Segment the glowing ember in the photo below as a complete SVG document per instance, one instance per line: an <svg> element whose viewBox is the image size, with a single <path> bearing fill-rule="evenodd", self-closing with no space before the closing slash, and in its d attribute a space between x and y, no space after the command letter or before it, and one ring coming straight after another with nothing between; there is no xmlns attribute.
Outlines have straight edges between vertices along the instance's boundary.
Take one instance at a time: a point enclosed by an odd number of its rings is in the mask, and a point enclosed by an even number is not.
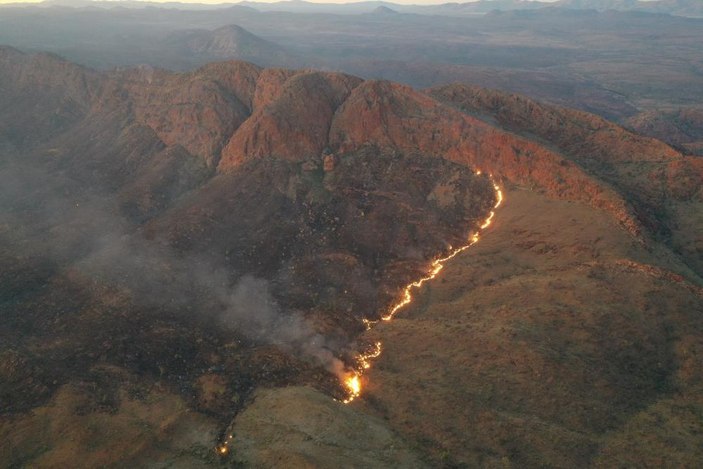
<svg viewBox="0 0 703 469"><path fill-rule="evenodd" d="M372 360L380 356L382 351L381 346L381 342L376 342L373 349L369 352L361 355L358 358L360 364L363 369L367 369L370 368Z"/></svg>
<svg viewBox="0 0 703 469"><path fill-rule="evenodd" d="M406 286L403 290L400 301L390 308L389 312L380 319L389 322L400 309L412 302L412 289L421 287L424 283L435 278L443 268L445 263L478 242L480 238L480 231L489 227L492 223L495 215L495 211L503 202L503 192L490 175L496 196L496 203L486 220L479 226L479 231L471 234L466 245L454 249L445 257L434 260L431 265L429 272L426 276ZM357 357L358 371L354 371L343 378L343 383L349 393L348 397L342 402L349 403L361 394L361 373L371 367L371 361L381 355L381 343L377 342L371 352L361 354ZM378 321L363 320L367 330L371 329ZM476 176L481 175L481 171L477 171Z"/></svg>
<svg viewBox="0 0 703 469"><path fill-rule="evenodd" d="M233 435L229 434L226 439L219 444L216 448L216 452L221 456L226 456L229 452L229 448L228 446L232 439L233 439Z"/></svg>

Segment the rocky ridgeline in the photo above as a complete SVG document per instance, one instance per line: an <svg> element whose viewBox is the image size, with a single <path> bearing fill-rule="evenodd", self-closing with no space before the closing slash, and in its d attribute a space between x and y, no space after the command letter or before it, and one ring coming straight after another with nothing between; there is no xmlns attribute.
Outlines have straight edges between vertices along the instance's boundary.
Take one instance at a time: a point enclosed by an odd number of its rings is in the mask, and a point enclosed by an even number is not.
<svg viewBox="0 0 703 469"><path fill-rule="evenodd" d="M656 167L646 174L650 192L668 191L674 198L694 198L701 187L699 159L686 157L663 142L634 134L595 115L536 102L528 98L466 85L448 85L422 93L402 85L381 81L364 81L346 74L261 68L241 61L210 64L192 73L178 74L147 67L101 74L46 54L27 55L6 47L0 55L5 83L61 91L63 99L84 107L92 103L91 113L110 111L117 89L123 92L118 96L129 104L135 120L151 128L166 145L180 145L223 172L252 157L273 156L302 161L319 156L326 147L341 153L369 144L402 150L409 149L442 155L455 161L482 166L518 184L537 184L555 195L574 197L569 189L580 175L570 167L572 162L590 172L630 163L653 163ZM665 178L658 179L652 175L663 167ZM543 168L553 176L549 182L540 174ZM559 178L568 179L560 185Z"/></svg>
<svg viewBox="0 0 703 469"><path fill-rule="evenodd" d="M96 122L119 127L116 131L126 147L140 148L141 155L129 156L130 164L119 167L125 178L148 159L143 150L159 153L166 147L180 147L220 173L227 173L250 160L270 156L293 162L321 164L325 151L339 156L370 145L385 150L436 155L457 163L488 172L507 183L536 188L556 198L585 201L612 214L633 235L670 232L674 224L668 203L702 199L703 160L685 155L658 140L642 137L591 114L539 103L524 97L463 85L452 85L421 92L387 81L366 81L344 74L303 70L265 69L243 62L213 63L191 73L178 74L145 67L100 74L49 55L27 55L6 47L0 56L4 84L38 88L45 94L40 101L55 115L28 127L27 120L43 118L12 115L18 129L49 127L58 120L64 125L43 133L54 134L70 129L91 127L90 135L106 133ZM117 158L112 156L109 171L114 172Z"/></svg>

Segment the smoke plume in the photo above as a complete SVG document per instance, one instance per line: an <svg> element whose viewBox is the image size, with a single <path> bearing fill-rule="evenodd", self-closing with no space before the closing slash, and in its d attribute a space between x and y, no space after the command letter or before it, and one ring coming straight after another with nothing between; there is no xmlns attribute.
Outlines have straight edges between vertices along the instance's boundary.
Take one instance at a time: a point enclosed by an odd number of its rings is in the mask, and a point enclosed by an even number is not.
<svg viewBox="0 0 703 469"><path fill-rule="evenodd" d="M4 250L30 253L50 260L58 265L129 292L134 304L158 311L196 311L200 317L259 343L272 344L287 352L311 361L338 375L342 374L344 366L333 352L340 347L318 332L300 311L287 311L275 301L268 281L219 265L202 255L178 252L164 243L144 238L134 224L120 215L110 195L76 189L75 182L63 176L10 161L0 161L0 229L0 241Z"/></svg>

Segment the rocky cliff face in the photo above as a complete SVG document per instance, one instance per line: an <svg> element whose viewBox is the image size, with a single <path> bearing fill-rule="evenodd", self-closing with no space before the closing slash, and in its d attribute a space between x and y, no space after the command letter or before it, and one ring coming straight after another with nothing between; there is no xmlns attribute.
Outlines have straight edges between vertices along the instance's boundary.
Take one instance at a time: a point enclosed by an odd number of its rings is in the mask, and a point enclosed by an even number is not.
<svg viewBox="0 0 703 469"><path fill-rule="evenodd" d="M699 242L679 229L684 211L677 206L701 201L702 169L698 158L687 157L662 142L637 135L593 115L538 103L526 98L462 85L432 89L425 93L387 81L364 81L344 74L259 68L242 62L211 64L191 73L178 74L147 68L99 74L48 56L31 57L9 49L3 53L7 83L22 82L27 89L38 88L49 94L48 104L60 98L74 111L55 137L36 151L37 158L49 158L51 165L74 171L83 181L110 187L119 193L120 206L133 221L153 220L148 231L158 237L160 232L179 246L206 246L212 252L244 252L246 244L255 242L248 234L232 245L222 227L236 230L230 214L256 210L257 195L266 189L271 211L291 210L291 221L278 241L267 237L278 248L271 250L270 269L278 269L288 257L278 255L295 242L296 223L305 222L304 210L322 211L325 220L340 219L343 226L355 212L341 209L335 198L354 193L357 207L372 205L369 194L388 192L383 183L358 181L348 188L339 173L351 178L354 164L384 171L372 161L374 152L390 166L396 155L405 155L397 176L418 180L411 167L430 169L423 157L440 158L464 168L490 173L505 184L533 188L555 198L586 202L610 215L642 242L653 236L664 236L688 259L689 266L699 273ZM388 242L372 236L362 250L368 250L393 251ZM414 229L432 233L437 222L427 220ZM12 89L6 99L24 100L27 96ZM468 225L462 225L448 237L438 234L435 240L454 238ZM252 268L253 255L235 257ZM203 190L184 199L183 194L202 186ZM203 231L209 236L195 237L192 230ZM251 226L239 232L262 230ZM362 270L371 268L367 257ZM405 203L392 196L393 204ZM389 210L408 214L398 207ZM441 243L430 242L441 251ZM434 189L427 187L424 198Z"/></svg>
<svg viewBox="0 0 703 469"><path fill-rule="evenodd" d="M221 151L230 135L249 118L252 111L252 93L261 70L252 65L243 63L230 63L215 67L207 67L193 74L176 75L148 68L125 72L116 78L117 86L121 86L128 95L135 120L151 128L166 145L181 145L194 155L203 158L209 166L217 166Z"/></svg>
<svg viewBox="0 0 703 469"><path fill-rule="evenodd" d="M589 175L583 168L542 144L489 125L473 116L468 115L408 88L385 82L366 82L353 93L336 116L331 132L331 146L344 150L372 142L378 145L403 150L418 148L428 153L439 154L455 162L485 171L514 184L537 187L555 197L587 201L610 212L636 236L641 232L640 223L629 204L605 183Z"/></svg>
<svg viewBox="0 0 703 469"><path fill-rule="evenodd" d="M50 131L39 129L32 157L68 172L87 184L117 192L121 210L134 222L146 223L151 237L163 237L186 252L197 247L217 257L224 254L230 266L239 262L270 277L287 263L304 264L313 259L290 246L313 246L315 236L329 253L343 251L367 235L367 239L351 250L362 279L381 275L396 260L410 256L410 251L396 251L393 246L412 244L422 260L458 240L484 207L453 228L441 220L454 220L469 200L462 192L471 185L464 173L478 169L507 184L535 189L555 198L585 202L610 214L641 242L662 235L685 256L690 267L700 274L700 243L680 229L685 205L700 203L703 167L697 158L684 156L664 143L629 132L594 115L537 103L522 97L457 85L421 92L387 81L365 81L343 74L311 71L265 70L239 61L211 64L191 73L178 74L147 68L99 74L48 56L28 56L10 49L3 51L3 73L10 87L5 94L7 102L38 102L22 89L40 90L47 95L41 105L60 104L58 115L69 115ZM428 199L435 189L422 182L420 171L428 171L441 184L448 183L443 171L467 180L452 185L452 195L458 202L445 211ZM257 209L257 199L272 213L287 212L289 220L269 226L247 224L246 214ZM382 220L412 215L409 206L424 207L405 228L415 231L387 239ZM350 301L368 313L389 300L387 294L367 296L363 286ZM397 197L403 183L391 189L396 177L414 181L422 190L412 196ZM246 247L259 243L252 233L276 247L266 251ZM8 123L6 145L13 145L18 133ZM9 122L23 106L9 106L4 114ZM364 208L382 206L381 199L390 201L388 207L373 213ZM342 279L332 282L331 291L342 289ZM389 176L385 182L373 178L386 170ZM366 180L355 180L354 171L366 175ZM391 293L401 283L385 285ZM292 303L309 304L310 298ZM336 224L335 232L323 231Z"/></svg>
<svg viewBox="0 0 703 469"><path fill-rule="evenodd" d="M70 63L50 54L41 54L30 56L8 47L0 47L0 81L2 81L2 135L6 143L24 149L33 147L68 130L87 113L100 87L100 79L97 73Z"/></svg>
<svg viewBox="0 0 703 469"><path fill-rule="evenodd" d="M273 156L291 161L300 161L320 157L323 151L328 145L327 137L332 119L338 106L345 100L351 91L361 80L350 76L317 72L304 72L289 76L272 74L261 77L262 92L258 94L253 115L232 137L222 152L222 160L218 169L225 171L250 159Z"/></svg>

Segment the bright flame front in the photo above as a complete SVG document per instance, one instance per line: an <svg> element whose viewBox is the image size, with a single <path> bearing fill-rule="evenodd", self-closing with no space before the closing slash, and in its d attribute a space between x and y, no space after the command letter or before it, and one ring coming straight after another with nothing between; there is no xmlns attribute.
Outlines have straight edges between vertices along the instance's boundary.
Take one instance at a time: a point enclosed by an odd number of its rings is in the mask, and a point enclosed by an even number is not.
<svg viewBox="0 0 703 469"><path fill-rule="evenodd" d="M495 211L503 204L503 192L490 175L490 179L496 195L496 202L488 217L480 226L478 231L471 234L468 239L468 244L452 250L447 256L433 261L428 274L424 277L409 284L404 288L399 302L392 306L387 314L380 318L384 321L390 321L399 310L413 301L411 289L420 287L426 282L433 279L441 272L445 263L478 242L480 238L480 231L484 230L492 224L495 216ZM343 403L349 403L359 396L362 390L361 375L363 371L371 367L372 360L381 355L381 343L377 342L371 352L361 354L356 358L360 369L352 372L343 378L343 383L349 394ZM371 329L378 321L363 320L367 330ZM476 176L481 175L481 171L477 171Z"/></svg>
<svg viewBox="0 0 703 469"><path fill-rule="evenodd" d="M344 383L350 395L342 402L348 403L354 400L360 394L361 390L361 380L360 375L355 372L346 378Z"/></svg>

